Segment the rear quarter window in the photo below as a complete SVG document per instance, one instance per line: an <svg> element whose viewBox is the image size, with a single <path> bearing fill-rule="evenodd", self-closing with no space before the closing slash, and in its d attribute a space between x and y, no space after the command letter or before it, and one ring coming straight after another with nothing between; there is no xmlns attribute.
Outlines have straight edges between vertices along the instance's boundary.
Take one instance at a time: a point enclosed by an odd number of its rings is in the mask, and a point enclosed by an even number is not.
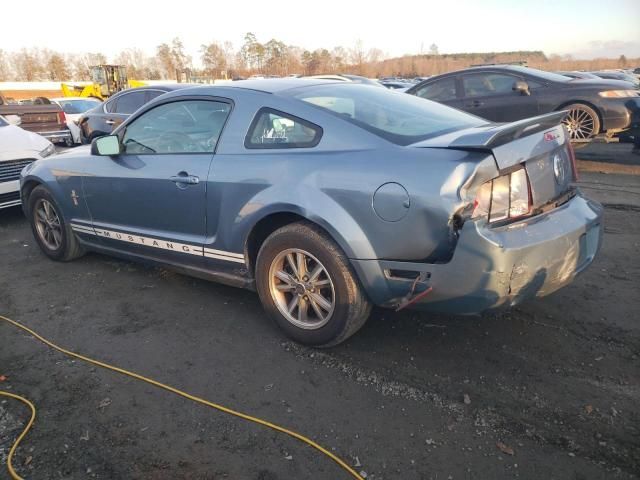
<svg viewBox="0 0 640 480"><path fill-rule="evenodd" d="M312 148L319 143L323 132L321 127L301 118L276 110L268 108L261 108L253 119L245 140L245 147L251 149L272 149L295 148Z"/></svg>

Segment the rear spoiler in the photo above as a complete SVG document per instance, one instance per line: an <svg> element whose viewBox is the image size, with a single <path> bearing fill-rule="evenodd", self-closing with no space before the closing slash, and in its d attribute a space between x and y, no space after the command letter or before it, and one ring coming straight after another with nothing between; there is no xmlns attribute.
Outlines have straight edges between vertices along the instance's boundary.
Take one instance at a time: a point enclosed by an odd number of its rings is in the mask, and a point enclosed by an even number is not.
<svg viewBox="0 0 640 480"><path fill-rule="evenodd" d="M475 131L460 136L453 140L448 146L450 148L473 149L493 149L518 139L558 126L562 122L568 111L560 111L509 123L496 125L489 128Z"/></svg>

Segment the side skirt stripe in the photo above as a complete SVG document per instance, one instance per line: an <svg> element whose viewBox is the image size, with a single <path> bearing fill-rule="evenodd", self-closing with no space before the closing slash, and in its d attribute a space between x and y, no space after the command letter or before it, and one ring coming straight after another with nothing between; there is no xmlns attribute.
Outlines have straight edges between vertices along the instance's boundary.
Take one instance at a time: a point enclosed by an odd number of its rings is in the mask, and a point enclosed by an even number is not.
<svg viewBox="0 0 640 480"><path fill-rule="evenodd" d="M136 234L89 227L82 225L72 223L71 226L74 231L93 235L101 237L165 250L217 259L232 262L244 264L244 255L235 253L201 247L189 244L185 244L167 240L162 240L150 237L141 236Z"/></svg>

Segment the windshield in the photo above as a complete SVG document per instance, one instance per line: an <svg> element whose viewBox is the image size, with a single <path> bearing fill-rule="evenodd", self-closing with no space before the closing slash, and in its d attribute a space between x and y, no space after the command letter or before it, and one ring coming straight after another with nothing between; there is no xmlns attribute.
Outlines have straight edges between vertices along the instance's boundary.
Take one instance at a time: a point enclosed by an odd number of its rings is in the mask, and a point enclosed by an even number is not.
<svg viewBox="0 0 640 480"><path fill-rule="evenodd" d="M80 114L85 112L92 108L96 107L100 102L96 100L86 99L80 100L59 100L58 102L65 114Z"/></svg>
<svg viewBox="0 0 640 480"><path fill-rule="evenodd" d="M407 145L456 130L486 124L485 120L435 102L402 93L393 92L387 89L355 84L330 84L290 90L292 96L326 110L343 119L398 145Z"/></svg>

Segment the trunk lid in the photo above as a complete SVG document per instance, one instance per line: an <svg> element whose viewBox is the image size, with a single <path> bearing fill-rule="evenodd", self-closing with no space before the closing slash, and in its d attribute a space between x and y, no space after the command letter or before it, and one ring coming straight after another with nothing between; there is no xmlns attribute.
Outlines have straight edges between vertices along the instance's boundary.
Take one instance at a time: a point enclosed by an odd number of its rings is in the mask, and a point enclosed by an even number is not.
<svg viewBox="0 0 640 480"><path fill-rule="evenodd" d="M549 114L505 124L494 124L466 129L416 143L410 146L418 148L441 148L491 152L499 171L506 173L522 165L526 170L529 180L534 208L541 206L556 198L568 190L574 178L574 167L569 139L561 122L567 112L556 112Z"/></svg>
<svg viewBox="0 0 640 480"><path fill-rule="evenodd" d="M61 130L66 129L66 123L62 117L63 110L57 105L51 104L49 105L4 105L0 106L0 115L18 115L21 120L20 127L28 131L39 132Z"/></svg>

